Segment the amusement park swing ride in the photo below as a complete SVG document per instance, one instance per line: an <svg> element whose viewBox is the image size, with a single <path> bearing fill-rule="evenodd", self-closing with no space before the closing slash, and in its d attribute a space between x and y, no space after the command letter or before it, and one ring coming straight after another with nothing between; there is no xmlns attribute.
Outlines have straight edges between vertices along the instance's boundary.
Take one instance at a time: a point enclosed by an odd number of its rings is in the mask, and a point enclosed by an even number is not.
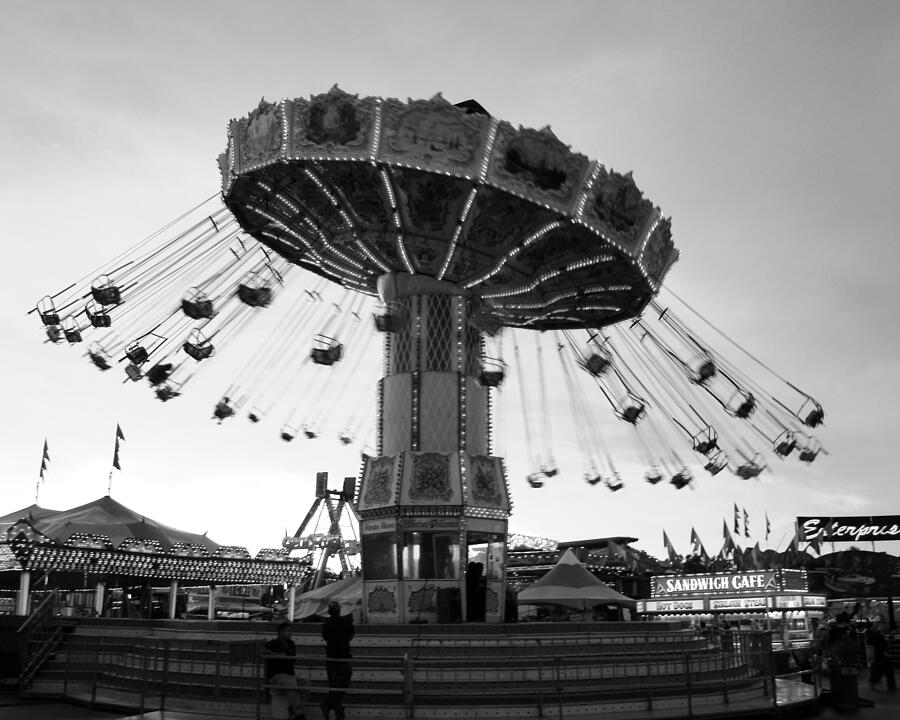
<svg viewBox="0 0 900 720"><path fill-rule="evenodd" d="M511 503L504 462L493 450L499 391L518 400L531 464L526 483L535 490L565 480L554 458L550 404L565 396L584 461L583 480L616 493L626 487L599 415L604 406L632 432L650 483L693 488L692 456L711 477L727 471L742 479L758 478L776 458L812 462L824 450L811 432L825 420L822 405L704 320L662 281L677 258L669 220L640 192L633 179L573 151L550 131L519 128L492 116L476 101L400 100L350 95L336 88L321 95L260 104L246 118L230 121L227 148L219 159L222 193L204 201L94 274L90 285L75 284L36 303L49 342L85 345L87 359L104 373L121 366L127 383L147 383L158 400L168 402L183 394L193 377L261 313L276 313L277 321L212 408L212 420L262 422L274 414L282 442L325 440L364 447L362 469L353 499L340 495L359 515L367 620L393 622L419 617L441 591L460 592L464 616L502 619L505 540ZM382 371L370 370L378 405L369 413L345 394L375 354L376 339L382 346ZM485 608L465 606L470 573L481 573ZM714 331L706 338L683 317L698 319ZM334 413L349 405L353 409L333 433ZM547 376L558 365L561 382L549 393ZM537 367L537 386L526 369Z"/></svg>

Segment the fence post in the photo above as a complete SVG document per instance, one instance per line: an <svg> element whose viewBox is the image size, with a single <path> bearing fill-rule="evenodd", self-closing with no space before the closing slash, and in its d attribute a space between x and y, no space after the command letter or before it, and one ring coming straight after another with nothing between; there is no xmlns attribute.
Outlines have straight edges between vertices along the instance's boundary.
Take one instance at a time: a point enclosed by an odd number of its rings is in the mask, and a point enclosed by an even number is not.
<svg viewBox="0 0 900 720"><path fill-rule="evenodd" d="M216 642L215 647L215 672L214 695L217 699L220 697L221 686L220 688L221 668L220 669L221 661L220 645ZM208 643L207 647L209 647Z"/></svg>
<svg viewBox="0 0 900 720"><path fill-rule="evenodd" d="M689 652L684 654L687 696L687 709L689 718L693 717L692 698L692 677L690 657Z"/></svg>
<svg viewBox="0 0 900 720"><path fill-rule="evenodd" d="M402 665L403 675L403 692L404 714L405 720L411 720L414 716L414 676L415 664L412 652L409 651L404 654Z"/></svg>
<svg viewBox="0 0 900 720"><path fill-rule="evenodd" d="M556 689L559 717L562 720L563 716L562 686L561 682L560 665L560 659L559 655L554 655L554 669Z"/></svg>
<svg viewBox="0 0 900 720"><path fill-rule="evenodd" d="M254 646L255 650L254 665L254 669L256 705L256 720L261 720L261 705L262 701L261 692L262 690L260 677L261 665L261 657L263 645L261 641L257 641Z"/></svg>
<svg viewBox="0 0 900 720"><path fill-rule="evenodd" d="M166 691L168 684L169 668L170 648L171 650L170 640L167 638L163 640L163 672L162 685L160 693L160 710L163 714L165 710Z"/></svg>
<svg viewBox="0 0 900 720"><path fill-rule="evenodd" d="M142 673L140 699L140 704L139 709L141 714L143 714L145 709L145 703L149 673L149 662L148 664L150 648L149 637L144 637L144 650L142 654Z"/></svg>
<svg viewBox="0 0 900 720"><path fill-rule="evenodd" d="M91 695L91 699L89 704L89 708L93 707L96 700L97 687L99 678L100 656L99 647L100 637L99 635L94 637L94 655L95 659L93 677L93 685Z"/></svg>

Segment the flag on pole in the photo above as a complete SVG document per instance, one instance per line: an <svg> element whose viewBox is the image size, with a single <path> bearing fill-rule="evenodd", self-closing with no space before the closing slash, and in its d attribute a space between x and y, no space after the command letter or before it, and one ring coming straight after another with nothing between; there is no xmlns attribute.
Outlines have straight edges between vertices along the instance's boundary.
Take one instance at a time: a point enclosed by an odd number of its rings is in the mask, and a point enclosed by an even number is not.
<svg viewBox="0 0 900 720"><path fill-rule="evenodd" d="M692 550L693 554L698 555L702 558L706 559L708 556L706 551L695 529L692 526L691 535Z"/></svg>
<svg viewBox="0 0 900 720"><path fill-rule="evenodd" d="M744 531L744 538L750 538L749 523L749 516L746 508L743 509Z"/></svg>
<svg viewBox="0 0 900 720"><path fill-rule="evenodd" d="M117 423L115 442L114 455L112 465L116 470L121 470L119 455L120 444L120 440L124 440L125 438L120 426Z"/></svg>
<svg viewBox="0 0 900 720"><path fill-rule="evenodd" d="M766 531L765 536L765 540L768 541L771 531L771 526L770 521L768 517L767 510L765 513Z"/></svg>
<svg viewBox="0 0 900 720"><path fill-rule="evenodd" d="M47 439L45 438L43 449L42 459L39 474L41 480L44 480L44 475L47 468L47 465L50 460L48 445Z"/></svg>
<svg viewBox="0 0 900 720"><path fill-rule="evenodd" d="M665 530L663 530L663 541L665 546L668 553L669 560L672 564L677 563L678 556Z"/></svg>
<svg viewBox="0 0 900 720"><path fill-rule="evenodd" d="M736 503L734 505L734 516L733 531L736 535L740 535L740 518L739 509Z"/></svg>
<svg viewBox="0 0 900 720"><path fill-rule="evenodd" d="M723 518L723 536L725 540L721 553L723 557L728 553L734 552L735 545L727 523Z"/></svg>
<svg viewBox="0 0 900 720"><path fill-rule="evenodd" d="M751 551L752 562L754 569L758 570L762 570L762 561L761 550L758 541Z"/></svg>

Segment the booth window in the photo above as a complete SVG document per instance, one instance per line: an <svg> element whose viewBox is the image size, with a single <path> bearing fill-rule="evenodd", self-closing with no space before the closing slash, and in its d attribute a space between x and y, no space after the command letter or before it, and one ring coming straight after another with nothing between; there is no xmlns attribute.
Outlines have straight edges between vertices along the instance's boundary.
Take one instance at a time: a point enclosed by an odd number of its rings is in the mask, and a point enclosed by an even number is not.
<svg viewBox="0 0 900 720"><path fill-rule="evenodd" d="M457 534L447 532L405 532L403 536L403 567L404 579L452 579L458 577L459 557L459 546Z"/></svg>
<svg viewBox="0 0 900 720"><path fill-rule="evenodd" d="M397 567L396 544L394 533L381 533L372 535L363 535L361 546L363 569L363 576L365 580L383 580L398 579Z"/></svg>
<svg viewBox="0 0 900 720"><path fill-rule="evenodd" d="M468 553L468 561L483 564L483 577L488 580L499 580L503 578L505 563L505 535L498 533L476 532L469 532L467 537Z"/></svg>

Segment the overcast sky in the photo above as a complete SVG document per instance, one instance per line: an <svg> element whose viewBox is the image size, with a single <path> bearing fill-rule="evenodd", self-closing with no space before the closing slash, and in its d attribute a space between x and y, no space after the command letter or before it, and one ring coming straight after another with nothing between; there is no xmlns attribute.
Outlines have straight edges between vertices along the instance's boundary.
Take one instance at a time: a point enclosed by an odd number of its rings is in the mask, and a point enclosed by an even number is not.
<svg viewBox="0 0 900 720"><path fill-rule="evenodd" d="M721 525L736 503L749 511L754 542L782 548L792 534L795 515L900 514L895 471L900 407L896 209L900 193L900 4L887 2L330 2L22 2L6 1L0 39L0 145L5 271L0 290L4 350L0 389L5 406L0 445L1 514L32 504L45 436L52 456L39 504L61 510L105 495L117 422L126 434L112 497L161 522L249 548L278 547L285 530L294 531L312 502L315 471L326 470L336 479L359 472L358 447L341 448L334 439L282 444L275 425L211 422L210 411L244 358L228 356L184 397L163 406L146 390L90 366L81 347L50 346L35 315L25 316L41 296L61 290L220 189L216 157L225 148L227 120L246 115L260 101L322 93L334 85L361 95L427 98L440 91L451 103L474 97L493 114L517 125L551 129L572 148L621 172L632 170L639 187L670 218L681 257L666 283L719 328L823 403L827 423L815 433L830 453L809 466L781 461L755 481L698 472L695 491L646 484L632 446L612 447L627 487L616 494L586 484L571 427L561 422L553 435L561 476L537 491L526 486L520 420L504 417L504 446L515 505L510 530L562 540L619 535L638 537L637 546L662 557L662 529L684 553L693 526L712 553L722 545ZM766 511L774 528L767 544L763 534Z"/></svg>

